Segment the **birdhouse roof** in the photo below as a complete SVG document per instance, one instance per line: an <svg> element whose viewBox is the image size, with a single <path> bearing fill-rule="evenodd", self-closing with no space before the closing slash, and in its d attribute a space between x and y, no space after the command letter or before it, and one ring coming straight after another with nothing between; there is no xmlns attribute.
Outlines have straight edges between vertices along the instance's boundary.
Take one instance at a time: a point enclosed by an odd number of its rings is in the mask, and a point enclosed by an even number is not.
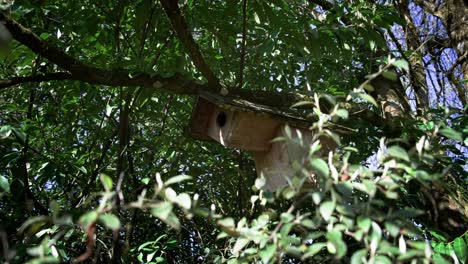
<svg viewBox="0 0 468 264"><path fill-rule="evenodd" d="M233 111L246 112L252 112L256 114L273 118L297 127L309 128L313 120L307 118L305 114L297 110L290 108L282 108L265 104L259 101L262 101L260 97L255 100L247 100L234 95L229 95L225 96L207 91L203 91L198 95L202 98L222 108Z"/></svg>

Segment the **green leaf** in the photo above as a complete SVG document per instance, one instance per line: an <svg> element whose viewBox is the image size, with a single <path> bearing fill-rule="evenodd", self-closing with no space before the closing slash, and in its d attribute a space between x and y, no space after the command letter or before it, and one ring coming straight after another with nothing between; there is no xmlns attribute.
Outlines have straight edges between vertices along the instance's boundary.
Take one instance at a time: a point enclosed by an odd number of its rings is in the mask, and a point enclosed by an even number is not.
<svg viewBox="0 0 468 264"><path fill-rule="evenodd" d="M347 247L346 245L342 239L342 233L335 229L331 231L329 231L326 235L327 240L328 239L329 243L327 243L327 248L329 249L330 253L335 254L337 258L341 258L346 255Z"/></svg>
<svg viewBox="0 0 468 264"><path fill-rule="evenodd" d="M362 249L357 251L352 255L350 264L356 264L367 263L363 260L366 260L366 257L368 253L367 249Z"/></svg>
<svg viewBox="0 0 468 264"><path fill-rule="evenodd" d="M450 264L453 262L449 261L443 257L440 253L437 253L433 255L433 259L434 263L439 264Z"/></svg>
<svg viewBox="0 0 468 264"><path fill-rule="evenodd" d="M397 237L400 233L400 227L396 224L392 222L388 221L387 220L384 224L385 228L389 233L392 237Z"/></svg>
<svg viewBox="0 0 468 264"><path fill-rule="evenodd" d="M262 178L258 178L255 180L255 184L254 184L256 189L259 190L260 190L265 186L266 182L265 178L261 177Z"/></svg>
<svg viewBox="0 0 468 264"><path fill-rule="evenodd" d="M43 32L45 33L41 33L39 37L44 40L46 40L52 35L49 33Z"/></svg>
<svg viewBox="0 0 468 264"><path fill-rule="evenodd" d="M326 222L327 221L331 218L331 216L334 210L336 205L335 202L330 201L326 201L321 204L319 208L320 213Z"/></svg>
<svg viewBox="0 0 468 264"><path fill-rule="evenodd" d="M177 230L180 228L180 223L178 219L172 211L173 207L171 203L166 202L162 202L162 203L157 204L151 209L151 213L167 224L173 228Z"/></svg>
<svg viewBox="0 0 468 264"><path fill-rule="evenodd" d="M12 127L8 125L4 125L6 126L1 126L0 129L0 139L4 139L9 137L11 135L12 131Z"/></svg>
<svg viewBox="0 0 468 264"><path fill-rule="evenodd" d="M187 175L181 175L170 178L164 184L167 186L184 181L192 179L192 177Z"/></svg>
<svg viewBox="0 0 468 264"><path fill-rule="evenodd" d="M392 262L387 256L379 255L380 256L376 256L375 261L376 264L391 264Z"/></svg>
<svg viewBox="0 0 468 264"><path fill-rule="evenodd" d="M223 218L225 219L218 220L218 224L225 227L235 227L235 223L233 218Z"/></svg>
<svg viewBox="0 0 468 264"><path fill-rule="evenodd" d="M364 93L357 93L357 96L366 101L370 103L376 107L378 107L378 105L374 98L368 94Z"/></svg>
<svg viewBox="0 0 468 264"><path fill-rule="evenodd" d="M399 59L397 60L392 64L396 67L400 69L402 69L406 71L410 70L409 69L409 65L407 61L403 59Z"/></svg>
<svg viewBox="0 0 468 264"><path fill-rule="evenodd" d="M365 90L371 92L375 90L375 88L370 84L364 84L363 87Z"/></svg>
<svg viewBox="0 0 468 264"><path fill-rule="evenodd" d="M12 128L13 133L14 133L16 138L21 142L24 143L26 140L26 134L21 130L16 128Z"/></svg>
<svg viewBox="0 0 468 264"><path fill-rule="evenodd" d="M156 242L154 241L148 241L142 244L138 247L138 251L140 251L145 248L149 245L152 245Z"/></svg>
<svg viewBox="0 0 468 264"><path fill-rule="evenodd" d="M296 190L289 186L287 186L282 192L283 197L287 200L291 199L292 198L296 195Z"/></svg>
<svg viewBox="0 0 468 264"><path fill-rule="evenodd" d="M153 259L154 255L158 252L155 251L147 255L146 260L146 262L149 262Z"/></svg>
<svg viewBox="0 0 468 264"><path fill-rule="evenodd" d="M283 222L288 223L294 220L294 215L293 215L290 213L284 212L286 213L282 213L280 217Z"/></svg>
<svg viewBox="0 0 468 264"><path fill-rule="evenodd" d="M169 242L168 240L166 244L167 248L168 249L174 249L177 245L178 243L176 239L170 239Z"/></svg>
<svg viewBox="0 0 468 264"><path fill-rule="evenodd" d="M301 101L299 102L298 102L292 105L291 108L295 108L306 105L313 105L315 104L311 101Z"/></svg>
<svg viewBox="0 0 468 264"><path fill-rule="evenodd" d="M362 216L359 216L357 220L358 227L366 233L368 233L369 230L371 226L372 222L370 218Z"/></svg>
<svg viewBox="0 0 468 264"><path fill-rule="evenodd" d="M112 111L115 107L114 106L106 105L106 116L111 116L109 115L113 112Z"/></svg>
<svg viewBox="0 0 468 264"><path fill-rule="evenodd" d="M441 234L436 231L432 230L430 231L429 231L432 236L438 240L442 242L445 242L446 240L446 238Z"/></svg>
<svg viewBox="0 0 468 264"><path fill-rule="evenodd" d="M328 177L330 173L330 171L327 164L324 160L316 158L310 161L311 169L322 177Z"/></svg>
<svg viewBox="0 0 468 264"><path fill-rule="evenodd" d="M439 243L438 242L434 248L434 252L442 254L446 254L446 248L444 243L442 242Z"/></svg>
<svg viewBox="0 0 468 264"><path fill-rule="evenodd" d="M453 247L456 255L461 262L464 262L468 257L468 247L463 237L457 237L453 242Z"/></svg>
<svg viewBox="0 0 468 264"><path fill-rule="evenodd" d="M458 141L462 141L462 134L456 131L449 127L446 127L439 130L439 134L440 134L448 138L457 140Z"/></svg>
<svg viewBox="0 0 468 264"><path fill-rule="evenodd" d="M10 186L9 182L7 178L1 175L0 176L0 187L4 192L9 193L10 191Z"/></svg>
<svg viewBox="0 0 468 264"><path fill-rule="evenodd" d="M239 237L236 241L233 248L232 253L235 257L236 256L239 254L240 250L242 250L250 241L249 239L241 237Z"/></svg>
<svg viewBox="0 0 468 264"><path fill-rule="evenodd" d="M282 240L287 240L288 237L287 237L291 230L294 224L289 222L289 223L284 224L281 228L280 232L281 236L284 239ZM292 243L288 240L287 244L288 244Z"/></svg>
<svg viewBox="0 0 468 264"><path fill-rule="evenodd" d="M387 153L391 156L404 160L409 162L409 157L405 149L402 148L398 146L392 146L387 149Z"/></svg>
<svg viewBox="0 0 468 264"><path fill-rule="evenodd" d="M277 247L275 244L274 244L266 246L263 250L262 249L259 253L260 258L261 258L263 263L269 263L270 261L273 257L276 251Z"/></svg>
<svg viewBox="0 0 468 264"><path fill-rule="evenodd" d="M373 181L369 180L363 180L362 182L366 188L367 192L368 193L370 197L374 197L375 194L377 190L376 184Z"/></svg>
<svg viewBox="0 0 468 264"><path fill-rule="evenodd" d="M52 256L44 256L39 258L26 262L26 264L48 264L61 263L60 259L58 257ZM29 250L28 253L30 253Z"/></svg>
<svg viewBox="0 0 468 264"><path fill-rule="evenodd" d="M393 81L394 81L398 80L398 76L395 72L391 71L384 71L383 73L382 71L382 76L387 79Z"/></svg>
<svg viewBox="0 0 468 264"><path fill-rule="evenodd" d="M93 211L86 213L80 217L79 221L81 224L85 229L88 229L89 225L90 225L96 222L98 218L99 214L97 213L99 212Z"/></svg>
<svg viewBox="0 0 468 264"><path fill-rule="evenodd" d="M424 251L416 250L408 250L407 252L401 255L397 258L397 260L402 261L408 261L412 259L416 259L418 256L422 256L424 255Z"/></svg>
<svg viewBox="0 0 468 264"><path fill-rule="evenodd" d="M114 230L114 231L119 229L121 225L120 221L115 215L111 214L103 214L99 216L99 220L108 228Z"/></svg>
<svg viewBox="0 0 468 264"><path fill-rule="evenodd" d="M181 207L187 210L189 210L191 206L191 199L189 195L185 193L180 193L175 200L176 203Z"/></svg>
<svg viewBox="0 0 468 264"><path fill-rule="evenodd" d="M323 249L326 245L326 243L320 243L316 242L318 243L313 243L307 250L307 251L303 256L302 258L303 260L309 257L311 257L315 255Z"/></svg>
<svg viewBox="0 0 468 264"><path fill-rule="evenodd" d="M113 182L111 178L107 175L102 173L100 175L100 179L106 192L108 192L112 190Z"/></svg>
<svg viewBox="0 0 468 264"><path fill-rule="evenodd" d="M150 178L146 177L147 178L143 178L141 181L144 185L148 185L149 181L150 183Z"/></svg>
<svg viewBox="0 0 468 264"><path fill-rule="evenodd" d="M336 115L341 118L346 120L347 118L348 120L349 115L348 111L345 109L339 109L336 111Z"/></svg>
<svg viewBox="0 0 468 264"><path fill-rule="evenodd" d="M260 24L261 22L258 14L255 12L254 15L254 19L257 24Z"/></svg>

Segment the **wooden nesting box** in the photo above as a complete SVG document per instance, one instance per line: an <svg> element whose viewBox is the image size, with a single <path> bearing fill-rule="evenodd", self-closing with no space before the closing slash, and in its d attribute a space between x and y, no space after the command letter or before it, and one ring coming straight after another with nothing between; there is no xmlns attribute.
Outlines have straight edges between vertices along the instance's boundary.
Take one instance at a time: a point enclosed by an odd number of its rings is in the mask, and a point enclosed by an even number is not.
<svg viewBox="0 0 468 264"><path fill-rule="evenodd" d="M307 153L296 145L283 142L271 142L275 138L284 136L284 129L287 123L291 126L292 138L300 136L305 144L309 144L312 137L307 127L311 122L307 120L298 118L286 112L263 105L237 98L227 97L205 92L199 95L199 98L192 114L190 130L192 136L202 140L213 140L227 147L233 147L252 152L256 166L257 174L265 176L266 182L265 189L274 190L287 184L287 178L292 176L296 173L292 166L294 161L301 163L307 158Z"/></svg>
<svg viewBox="0 0 468 264"><path fill-rule="evenodd" d="M257 175L265 177L266 181L264 188L267 190L274 190L286 185L288 181L287 179L292 177L298 172L293 168L293 163L296 162L303 164L308 156L307 150L298 145L282 141L271 143L271 147L268 151L262 152L254 152L253 157L256 165ZM300 134L304 145L309 145L312 139L312 135L309 131L302 129L294 128L291 130L293 139L296 139ZM277 131L274 138L285 137L285 127L283 124Z"/></svg>
<svg viewBox="0 0 468 264"><path fill-rule="evenodd" d="M225 146L238 148L250 151L267 151L270 147L270 141L275 135L277 129L280 125L280 122L269 117L256 114L253 112L239 111L231 107L216 104L204 98L200 97L198 101L192 117L192 134L201 137L208 137L220 143Z"/></svg>

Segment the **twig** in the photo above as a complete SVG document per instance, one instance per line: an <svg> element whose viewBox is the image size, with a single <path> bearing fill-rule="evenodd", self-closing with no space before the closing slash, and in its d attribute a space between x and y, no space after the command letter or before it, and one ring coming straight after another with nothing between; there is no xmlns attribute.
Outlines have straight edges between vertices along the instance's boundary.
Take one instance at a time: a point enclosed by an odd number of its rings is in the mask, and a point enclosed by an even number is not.
<svg viewBox="0 0 468 264"><path fill-rule="evenodd" d="M66 72L56 72L52 73L49 73L37 75L21 77L20 76L11 78L12 79L4 80L0 80L0 89L9 87L24 83L33 82L42 82L56 80L69 80L73 79L73 77L70 73Z"/></svg>
<svg viewBox="0 0 468 264"><path fill-rule="evenodd" d="M239 80L239 84L238 89L242 89L242 88L244 84L244 75L245 61L246 45L247 25L247 0L243 0L242 12L243 14L243 22L242 39L241 48L240 63Z"/></svg>

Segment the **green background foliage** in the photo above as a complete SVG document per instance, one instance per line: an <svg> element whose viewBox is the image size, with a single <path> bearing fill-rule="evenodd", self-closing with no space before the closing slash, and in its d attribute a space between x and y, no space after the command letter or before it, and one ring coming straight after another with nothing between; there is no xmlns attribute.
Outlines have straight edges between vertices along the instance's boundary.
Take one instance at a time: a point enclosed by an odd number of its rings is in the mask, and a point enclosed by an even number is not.
<svg viewBox="0 0 468 264"><path fill-rule="evenodd" d="M229 93L250 99L262 98L273 106L290 108L293 104L309 118L312 143L307 144L290 135L282 139L285 144L296 145L307 153L303 161L291 164L298 171L288 185L275 192L263 191L264 179L257 177L251 153L191 138L188 129L198 89L214 91L160 2L148 0L17 1L0 12L35 33L41 41L98 70L89 72L60 63L63 54L46 55L48 49L39 52L16 32L6 48L0 41L0 227L1 261L9 263L109 262L142 263L407 263L467 263L468 250L467 215L467 168L468 122L466 115L466 64L461 60L451 68L442 53L446 50L454 61L467 55L459 54L457 32L441 34L437 27L448 27L439 13L430 17L429 6L416 1L409 7L401 1L248 1L243 13L243 1L179 1L179 8L206 64ZM20 81L15 85L8 83L18 77L41 78L57 72L71 74L63 79ZM320 151L320 138L333 139L338 147L325 156ZM404 114L389 116L387 102L395 102ZM428 29L416 14L423 7L428 23L437 18ZM246 22L245 63L241 64L244 17ZM413 26L426 34L423 41L409 34ZM294 93L302 96L286 105L281 100ZM446 85L441 87L426 81L431 77ZM450 35L450 43L437 42L439 37ZM317 184L311 187L306 180L312 174ZM403 47L392 38L402 38ZM423 61L429 54L433 62Z"/></svg>

